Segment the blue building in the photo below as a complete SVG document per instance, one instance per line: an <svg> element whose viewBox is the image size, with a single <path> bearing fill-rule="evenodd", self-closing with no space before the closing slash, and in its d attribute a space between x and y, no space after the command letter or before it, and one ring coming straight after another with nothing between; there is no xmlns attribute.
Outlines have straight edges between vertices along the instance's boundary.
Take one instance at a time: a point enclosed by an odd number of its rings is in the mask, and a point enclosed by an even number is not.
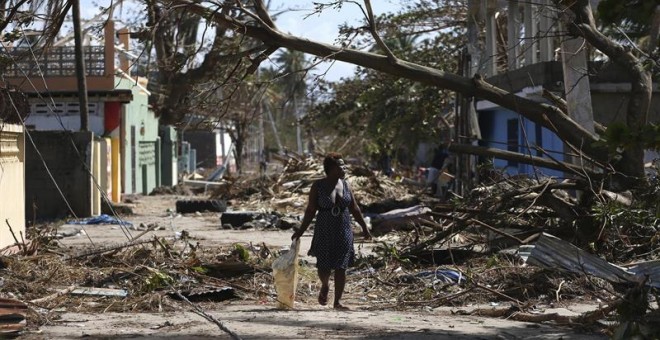
<svg viewBox="0 0 660 340"><path fill-rule="evenodd" d="M550 158L560 161L565 161L564 147L563 142L552 132L538 124L534 123L514 112L498 107L479 111L479 123L482 134L481 146L495 148L539 157ZM509 175L528 174L535 174L560 178L565 176L562 171L538 167L509 160L493 159L493 166ZM536 148L541 147L543 151Z"/></svg>
<svg viewBox="0 0 660 340"><path fill-rule="evenodd" d="M479 145L571 163L568 155L570 151L554 133L516 113L485 100L477 101L478 120L482 136ZM590 62L588 66L591 100L595 122L607 126L613 123L625 121L627 105L630 88L630 79L626 72L619 69L616 65L599 62ZM549 102L543 97L544 92L556 93L559 97L563 91L563 75L561 61L547 61L524 66L486 79L489 83L527 99L539 102ZM561 171L500 159L493 159L493 166L509 175L527 174L531 175L536 174L561 178L566 175ZM654 86L649 121L655 123L660 122L660 93L657 86ZM649 154L647 161L654 156ZM546 152L538 150L537 146Z"/></svg>

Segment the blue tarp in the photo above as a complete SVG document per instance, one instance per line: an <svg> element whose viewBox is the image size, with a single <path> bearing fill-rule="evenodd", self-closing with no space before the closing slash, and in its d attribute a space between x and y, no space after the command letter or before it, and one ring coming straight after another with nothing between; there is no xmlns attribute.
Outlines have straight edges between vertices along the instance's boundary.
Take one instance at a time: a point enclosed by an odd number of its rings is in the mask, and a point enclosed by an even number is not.
<svg viewBox="0 0 660 340"><path fill-rule="evenodd" d="M85 225L104 224L115 224L128 225L132 225L132 223L104 214L101 215L76 221L77 220L72 220L67 222L67 224Z"/></svg>

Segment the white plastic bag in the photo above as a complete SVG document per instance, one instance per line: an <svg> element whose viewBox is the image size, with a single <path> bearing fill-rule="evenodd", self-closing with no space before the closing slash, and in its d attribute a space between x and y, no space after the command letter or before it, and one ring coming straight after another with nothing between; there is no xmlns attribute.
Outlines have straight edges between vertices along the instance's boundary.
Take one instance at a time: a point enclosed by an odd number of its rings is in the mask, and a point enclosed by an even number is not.
<svg viewBox="0 0 660 340"><path fill-rule="evenodd" d="M298 276L298 255L300 247L300 239L297 238L292 242L290 250L285 253L276 259L275 260L272 265L274 280L278 298L278 308L293 309L294 305Z"/></svg>

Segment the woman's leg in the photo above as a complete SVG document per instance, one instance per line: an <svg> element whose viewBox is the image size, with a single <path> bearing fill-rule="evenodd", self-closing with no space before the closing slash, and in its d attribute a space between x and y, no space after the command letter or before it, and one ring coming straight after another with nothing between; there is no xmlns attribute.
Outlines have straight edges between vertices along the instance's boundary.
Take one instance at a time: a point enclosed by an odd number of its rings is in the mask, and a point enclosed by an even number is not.
<svg viewBox="0 0 660 340"><path fill-rule="evenodd" d="M322 269L318 269L318 274L322 284L322 286L320 290L318 300L319 304L324 305L328 304L327 303L329 290L329 279L331 274L331 270Z"/></svg>
<svg viewBox="0 0 660 340"><path fill-rule="evenodd" d="M345 307L341 305L340 300L342 296L345 287L346 277L346 269L335 269L334 277L335 283L335 289L334 308L341 309L345 309Z"/></svg>

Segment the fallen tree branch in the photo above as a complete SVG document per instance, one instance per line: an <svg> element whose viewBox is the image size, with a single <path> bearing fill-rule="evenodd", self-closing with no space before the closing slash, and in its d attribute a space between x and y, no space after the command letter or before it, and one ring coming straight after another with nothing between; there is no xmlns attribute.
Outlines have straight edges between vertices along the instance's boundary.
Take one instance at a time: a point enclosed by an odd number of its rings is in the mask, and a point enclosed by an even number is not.
<svg viewBox="0 0 660 340"><path fill-rule="evenodd" d="M515 241L519 244L524 244L524 241L512 235L493 227L481 221L472 218L467 221L478 225L490 230L495 233L509 238Z"/></svg>
<svg viewBox="0 0 660 340"><path fill-rule="evenodd" d="M29 303L34 304L38 304L53 300L64 295L68 294L74 290L75 290L76 286L77 285L72 285L65 289L57 292L53 294L37 299L36 299L29 301Z"/></svg>
<svg viewBox="0 0 660 340"><path fill-rule="evenodd" d="M523 304L522 302L516 299L498 291L487 287L482 285L475 282L471 283L477 288L479 288L487 291L491 293L499 296L515 303L519 306L522 306Z"/></svg>
<svg viewBox="0 0 660 340"><path fill-rule="evenodd" d="M25 253L25 244L20 242L19 241L16 236L10 224L8 219L5 220L5 221L14 240L15 240L15 244L18 246L20 251L24 253Z"/></svg>
<svg viewBox="0 0 660 340"><path fill-rule="evenodd" d="M578 0L570 2L555 0L565 14L562 18L566 23L568 30L572 35L582 37L590 44L608 56L610 60L626 69L631 78L631 90L629 96L626 113L626 120L627 128L631 131L638 131L648 123L653 87L651 73L640 58L636 57L630 49L604 35L596 26L589 0ZM627 147L622 154L622 160L616 164L624 174L639 178L644 178L644 149L643 144L637 141Z"/></svg>
<svg viewBox="0 0 660 340"><path fill-rule="evenodd" d="M100 254L108 252L115 251L144 244L153 242L151 240L144 240L140 241L132 241L116 245L111 245L106 247L102 247L97 249L91 249L93 250L83 252L78 254L65 257L65 260L71 260Z"/></svg>
<svg viewBox="0 0 660 340"><path fill-rule="evenodd" d="M474 315L490 317L504 318L517 321L530 322L542 322L553 321L561 325L591 324L605 317L616 309L619 304L615 303L606 307L591 311L575 316L571 316L561 315L557 313L541 314L534 314L522 312L520 308L513 306L506 308L493 309L482 308L476 309L468 313L470 315Z"/></svg>
<svg viewBox="0 0 660 340"><path fill-rule="evenodd" d="M551 101L564 112L568 115L568 110L566 101L562 98L556 95L547 89L543 89L542 97L543 97ZM596 132L600 134L605 134L607 127L600 123L594 120L594 127Z"/></svg>
<svg viewBox="0 0 660 340"><path fill-rule="evenodd" d="M429 300L409 301L401 301L394 304L383 306L379 306L380 309L387 308L395 308L400 307L403 305L428 305L446 302L471 292L474 288L467 288L462 291L450 295L444 296Z"/></svg>
<svg viewBox="0 0 660 340"><path fill-rule="evenodd" d="M321 57L350 63L408 79L488 100L501 106L515 111L555 132L564 140L573 145L582 146L589 155L604 156L603 148L594 144L599 138L596 134L589 132L555 106L521 97L490 84L479 77L472 79L403 60L393 64L388 56L342 47L335 46L293 36L266 25L256 25L214 9L226 5L196 2L191 0L180 0L168 1L160 0L159 2L181 7L221 26L270 44L295 50Z"/></svg>
<svg viewBox="0 0 660 340"><path fill-rule="evenodd" d="M190 301L177 290L173 290L173 293L178 297L184 301L193 308L193 312L201 316L208 321L215 323L221 330L230 335L231 338L237 340L243 339L237 334L225 326L223 322L217 319L211 315L207 313L198 306Z"/></svg>
<svg viewBox="0 0 660 340"><path fill-rule="evenodd" d="M561 171L569 171L581 177L584 177L582 168L572 164L530 155L525 155L515 152L488 147L477 146L466 144L455 144L453 143L448 145L448 151L456 153L464 153L488 157L493 157L505 160L538 166Z"/></svg>
<svg viewBox="0 0 660 340"><path fill-rule="evenodd" d="M404 252L400 257L404 258L410 257L429 246L434 244L440 241L445 239L453 234L458 233L466 229L470 225L466 223L462 223L454 227L451 227L441 232L439 232L433 237L423 242L416 245ZM461 220L457 220L457 221L465 222Z"/></svg>
<svg viewBox="0 0 660 340"><path fill-rule="evenodd" d="M364 0L365 5L367 10L367 20L369 24L369 31L379 47L384 51L388 58L391 63L397 63L398 59L391 50L381 38L377 31L376 24L370 0Z"/></svg>

